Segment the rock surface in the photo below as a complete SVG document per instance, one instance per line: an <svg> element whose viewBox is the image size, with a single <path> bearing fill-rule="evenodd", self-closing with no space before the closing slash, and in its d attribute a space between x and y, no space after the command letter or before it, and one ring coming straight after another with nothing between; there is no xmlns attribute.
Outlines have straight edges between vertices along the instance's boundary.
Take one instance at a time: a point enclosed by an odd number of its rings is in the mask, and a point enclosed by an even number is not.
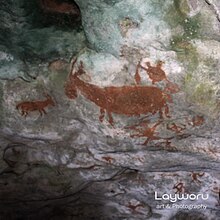
<svg viewBox="0 0 220 220"><path fill-rule="evenodd" d="M205 219L217 219L219 215L220 165L219 94L220 38L219 5L218 1L176 0L159 1L129 0L111 0L75 1L81 12L83 29L76 21L74 28L69 20L75 19L68 15L48 14L37 8L29 13L36 5L20 1L5 1L1 10L0 77L0 156L0 219L101 219L105 220L116 219L142 220L149 219ZM160 201L155 199L155 191L160 197L164 194L178 195L182 193L208 195L208 200L189 200L173 202L168 200ZM33 20L38 13L44 13L39 21ZM47 17L50 24L44 23ZM55 16L55 23L51 23Z"/></svg>

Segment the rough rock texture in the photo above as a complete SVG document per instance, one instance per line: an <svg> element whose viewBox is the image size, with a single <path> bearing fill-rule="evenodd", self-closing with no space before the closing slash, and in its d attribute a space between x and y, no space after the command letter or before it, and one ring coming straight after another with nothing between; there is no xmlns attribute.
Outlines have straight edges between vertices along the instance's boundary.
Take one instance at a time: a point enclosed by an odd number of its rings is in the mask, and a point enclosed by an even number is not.
<svg viewBox="0 0 220 220"><path fill-rule="evenodd" d="M27 81L30 81L38 76L44 69L45 62L48 62L58 58L69 59L74 54L78 53L81 49L85 47L85 37L80 25L81 19L74 15L56 12L54 13L48 12L41 7L41 0L28 1L20 0L13 1L13 0L6 1L2 0L2 3L0 17L1 25L0 29L1 33L0 40L0 79L7 79L11 80L19 77ZM46 0L47 2L51 0Z"/></svg>
<svg viewBox="0 0 220 220"><path fill-rule="evenodd" d="M60 0L56 2L56 10L63 12L48 12L30 2L20 1L3 1L1 10L0 75L0 156L0 219L58 219L95 220L126 219L132 220L143 219L173 219L218 219L220 203L219 199L220 181L219 171L220 165L219 94L220 40L219 1L179 0L160 1L156 0L111 0L75 1L81 12L83 30L77 18L64 10ZM155 200L155 191L160 195L167 194L178 195L182 193L204 194L210 197L206 200L180 200L174 203L167 200L161 201ZM193 207L189 205L204 205L206 209ZM173 204L182 205L182 208L172 207ZM73 4L73 1L63 1L67 4Z"/></svg>

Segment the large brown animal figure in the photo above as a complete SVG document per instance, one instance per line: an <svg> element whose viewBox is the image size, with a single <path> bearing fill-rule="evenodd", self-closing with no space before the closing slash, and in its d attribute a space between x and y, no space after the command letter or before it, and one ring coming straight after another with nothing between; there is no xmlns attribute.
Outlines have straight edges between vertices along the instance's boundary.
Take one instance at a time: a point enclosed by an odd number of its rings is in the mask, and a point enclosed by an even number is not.
<svg viewBox="0 0 220 220"><path fill-rule="evenodd" d="M143 86L139 85L131 86L123 86L119 87L111 86L101 88L93 84L85 82L79 78L79 76L86 73L84 69L83 62L81 61L79 67L73 73L72 69L65 87L65 92L68 97L72 99L76 99L78 90L85 97L100 107L100 115L99 119L102 123L106 112L107 113L109 120L108 120L111 125L113 125L112 113L120 114L130 116L138 116L142 114L147 114L149 113L154 114L159 113L161 118L163 117L163 111L164 109L165 116L169 117L169 109L166 101L172 102L171 96L163 91L159 88L154 86ZM76 59L73 63L73 67L76 63Z"/></svg>
<svg viewBox="0 0 220 220"><path fill-rule="evenodd" d="M26 117L27 116L29 112L34 111L39 111L41 116L44 114L42 113L46 114L45 108L50 105L53 106L55 106L55 102L53 101L52 97L47 94L46 95L47 99L42 101L28 101L22 102L16 105L16 109L21 111L21 115Z"/></svg>

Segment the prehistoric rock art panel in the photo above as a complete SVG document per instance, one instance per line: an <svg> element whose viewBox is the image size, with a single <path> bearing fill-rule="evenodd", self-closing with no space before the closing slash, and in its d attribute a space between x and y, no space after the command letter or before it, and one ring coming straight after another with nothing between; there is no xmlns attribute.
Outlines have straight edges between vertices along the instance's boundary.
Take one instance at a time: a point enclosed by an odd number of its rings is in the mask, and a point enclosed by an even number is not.
<svg viewBox="0 0 220 220"><path fill-rule="evenodd" d="M65 92L67 96L71 99L77 98L77 91L79 91L88 99L93 102L100 107L100 116L99 118L102 123L106 112L108 115L110 124L113 125L113 120L112 113L125 115L130 116L139 116L142 114L147 114L151 113L153 115L159 113L161 119L164 115L169 118L169 108L167 102L173 102L170 94L166 93L159 88L154 86L142 86L138 85L132 86L123 86L119 87L111 86L102 88L92 84L82 81L78 76L86 73L84 69L83 63L81 60L79 65L78 70L70 74L69 78L65 86ZM76 60L73 63L73 67L75 66Z"/></svg>
<svg viewBox="0 0 220 220"><path fill-rule="evenodd" d="M45 95L47 99L42 101L39 100L35 101L25 101L20 103L16 105L16 109L21 111L21 115L25 117L31 112L34 111L39 111L40 115L47 114L45 110L46 107L50 105L53 106L55 106L55 103L51 96L47 94L45 94Z"/></svg>
<svg viewBox="0 0 220 220"><path fill-rule="evenodd" d="M85 74L87 74L84 68L84 65L82 61L78 62L76 58L72 63L72 67L65 86L65 93L69 99L73 99L77 98L77 93L79 92L86 98L95 104L100 108L100 114L99 119L102 123L107 113L108 117L108 122L114 127L114 122L112 113L121 115L125 115L129 117L134 116L138 117L142 115L148 117L158 113L157 121L155 121L141 119L138 124L124 127L125 130L132 130L137 133L131 133L130 138L147 138L142 145L147 145L150 141L157 140L163 140L166 146L166 147L171 146L171 140L175 136L161 137L157 131L158 127L163 126L167 130L177 135L181 138L187 128L187 122L189 127L199 126L203 124L204 120L202 116L194 116L191 120L186 122L186 124L182 123L166 122L171 117L168 103L173 103L172 95L180 91L178 85L168 80L165 72L162 68L162 61L159 61L155 67L148 62L146 63L148 68L143 67L140 60L136 67L136 71L134 77L136 85L132 86L127 85L119 87L113 86L101 87L84 81L78 76ZM141 79L139 72L141 68L146 70L153 85L149 86L140 85ZM155 84L161 81L165 81L167 83L161 88L156 86Z"/></svg>
<svg viewBox="0 0 220 220"><path fill-rule="evenodd" d="M158 132L156 132L157 127L163 122L161 121L160 121L155 124L151 127L149 127L149 121L143 121L136 125L130 126L129 129L131 129L137 132L136 134L131 134L131 137L147 137L146 141L142 144L145 145L147 145L150 141L155 140L159 140L164 138L157 136L158 134Z"/></svg>
<svg viewBox="0 0 220 220"><path fill-rule="evenodd" d="M166 86L164 91L170 93L176 93L180 91L180 90L177 84L174 83L167 79L167 77L165 72L162 68L162 65L165 63L162 61L158 61L156 65L157 66L152 66L150 62L149 61L145 63L147 67L145 67L139 64L139 67L145 70L149 77L152 82L153 85L158 82L165 81L166 81ZM137 76L136 76L137 78L139 77ZM137 72L136 75L138 74Z"/></svg>

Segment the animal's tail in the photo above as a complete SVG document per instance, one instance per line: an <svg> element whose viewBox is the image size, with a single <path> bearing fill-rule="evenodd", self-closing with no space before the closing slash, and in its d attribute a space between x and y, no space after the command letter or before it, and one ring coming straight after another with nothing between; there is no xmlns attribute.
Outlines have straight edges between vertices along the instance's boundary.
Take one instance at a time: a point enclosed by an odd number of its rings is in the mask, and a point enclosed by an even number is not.
<svg viewBox="0 0 220 220"><path fill-rule="evenodd" d="M18 110L20 108L21 104L22 103L20 103L16 105L16 109Z"/></svg>

